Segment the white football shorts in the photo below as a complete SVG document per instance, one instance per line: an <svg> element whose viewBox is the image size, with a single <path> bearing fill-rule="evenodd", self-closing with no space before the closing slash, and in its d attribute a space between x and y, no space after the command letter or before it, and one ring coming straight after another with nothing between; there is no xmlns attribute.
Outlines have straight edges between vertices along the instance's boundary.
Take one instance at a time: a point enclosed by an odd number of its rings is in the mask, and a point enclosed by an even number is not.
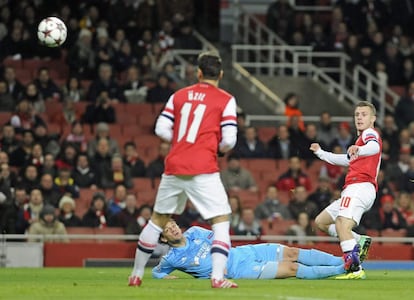
<svg viewBox="0 0 414 300"><path fill-rule="evenodd" d="M160 183L156 197L154 211L161 214L181 214L185 209L187 198L191 201L203 218L207 220L217 216L226 215L231 214L231 209L228 201L228 197L220 178L220 174L218 172L210 174L203 174L192 176L183 176L167 175L163 174Z"/></svg>
<svg viewBox="0 0 414 300"><path fill-rule="evenodd" d="M326 210L331 216L335 221L338 215L340 216L353 219L358 225L360 221L363 214L371 208L374 203L376 196L376 192L375 187L372 183L364 182L362 183L357 183L349 185L343 190L341 194L341 198L336 200L329 205Z"/></svg>

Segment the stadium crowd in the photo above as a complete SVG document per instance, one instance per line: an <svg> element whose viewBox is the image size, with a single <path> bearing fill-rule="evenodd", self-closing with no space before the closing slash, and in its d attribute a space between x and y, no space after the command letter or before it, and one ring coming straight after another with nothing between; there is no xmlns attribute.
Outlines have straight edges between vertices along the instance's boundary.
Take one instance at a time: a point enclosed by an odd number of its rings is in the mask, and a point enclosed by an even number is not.
<svg viewBox="0 0 414 300"><path fill-rule="evenodd" d="M122 227L126 233L138 234L150 217L156 189L170 145L152 137L152 127L158 112L171 94L178 88L196 82L195 67L189 63L182 74L178 73L170 49L201 49L201 44L192 34L194 19L194 1L55 1L53 6L47 1L0 1L0 109L1 113L0 164L0 233L51 233L51 227L61 230L61 222L66 228L83 226L97 228ZM219 159L222 179L233 211L231 222L233 234L258 236L271 233L297 235L297 242L305 243L300 237L319 234L313 226L314 217L333 200L338 198L346 169L319 162L309 149L311 143L318 142L325 149L342 154L355 139L351 123L333 124L329 112L322 112L318 123L303 123L298 94L290 93L285 98L288 122L263 129L245 125L245 112L240 111L238 118L238 143L230 155ZM362 64L375 73L385 71L390 85L407 85L408 89L396 106L395 114L386 116L380 131L384 142L377 200L369 213L363 218L359 231L377 232L391 230L391 234L414 235L414 91L413 46L410 19L394 17L397 1L338 1L330 16L323 23L317 15L296 13L285 1L279 0L269 8L268 25L292 44L309 44L321 51L346 51L357 64ZM38 46L35 29L41 16L56 14L68 25L68 39L61 48L54 49ZM189 202L184 214L176 219L179 225L186 228L195 225L208 226ZM365 10L368 23L355 15Z"/></svg>

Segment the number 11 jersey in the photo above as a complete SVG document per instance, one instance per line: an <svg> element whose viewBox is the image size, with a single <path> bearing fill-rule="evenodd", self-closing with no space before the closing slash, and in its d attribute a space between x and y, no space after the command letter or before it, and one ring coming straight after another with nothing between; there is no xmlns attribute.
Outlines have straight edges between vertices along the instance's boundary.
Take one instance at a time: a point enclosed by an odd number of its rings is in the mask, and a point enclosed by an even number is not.
<svg viewBox="0 0 414 300"><path fill-rule="evenodd" d="M217 160L217 153L221 137L221 129L225 126L237 126L236 105L235 97L225 91L210 84L204 83L200 83L181 89L174 93L169 99L164 109L161 113L160 118L167 118L173 122L172 148L166 158L164 174L168 175L193 175L214 173L219 171Z"/></svg>

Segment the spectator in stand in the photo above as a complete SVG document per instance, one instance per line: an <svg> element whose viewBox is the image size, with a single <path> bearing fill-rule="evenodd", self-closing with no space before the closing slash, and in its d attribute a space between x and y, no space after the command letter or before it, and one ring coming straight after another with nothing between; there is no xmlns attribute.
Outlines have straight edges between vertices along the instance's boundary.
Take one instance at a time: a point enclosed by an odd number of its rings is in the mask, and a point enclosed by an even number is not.
<svg viewBox="0 0 414 300"><path fill-rule="evenodd" d="M62 99L62 93L55 83L50 77L50 73L48 68L44 67L40 67L42 68L39 68L38 73L37 72L38 77L34 79L34 83L36 86L38 91L41 96L41 98L47 101L53 100L58 101Z"/></svg>
<svg viewBox="0 0 414 300"><path fill-rule="evenodd" d="M312 225L310 221L310 218L307 212L300 212L297 217L296 221L297 223L290 226L287 231L285 235L293 236L297 236L297 239L293 240L293 243L301 244L305 244L312 245L313 243L314 242L304 240L304 237L315 236L316 234L316 229L312 227Z"/></svg>
<svg viewBox="0 0 414 300"><path fill-rule="evenodd" d="M299 151L300 155L301 158L306 161L307 166L310 166L315 159L317 158L312 151L309 150L309 146L313 143L317 143L325 145L320 141L317 139L318 133L317 128L315 124L307 124L306 127L304 134L303 140L298 142Z"/></svg>
<svg viewBox="0 0 414 300"><path fill-rule="evenodd" d="M31 224L28 230L28 234L33 235L65 235L67 234L65 226L62 222L58 221L55 215L55 208L49 205L45 205L42 209L39 215L39 219ZM59 237L55 238L51 237L45 237L42 239L29 237L28 242L38 242L42 241L51 242L69 242L68 238L64 237L64 238Z"/></svg>
<svg viewBox="0 0 414 300"><path fill-rule="evenodd" d="M23 167L30 157L32 151L32 147L34 142L34 138L33 133L31 130L25 130L22 135L22 139L20 144L10 155L10 165L16 167Z"/></svg>
<svg viewBox="0 0 414 300"><path fill-rule="evenodd" d="M89 124L94 124L102 122L109 123L111 124L116 122L116 117L115 110L111 103L113 103L109 97L109 93L104 90L99 93L95 103L87 105L85 112L82 117L82 121Z"/></svg>
<svg viewBox="0 0 414 300"><path fill-rule="evenodd" d="M197 79L196 70L195 66L192 64L187 64L185 67L185 69L183 83L185 86L189 86L194 84L197 83Z"/></svg>
<svg viewBox="0 0 414 300"><path fill-rule="evenodd" d="M0 206L0 232L8 234L17 234L16 230L17 220L19 212L23 207L24 205L28 203L28 197L25 189L19 186L16 186L13 195L8 200L6 199Z"/></svg>
<svg viewBox="0 0 414 300"><path fill-rule="evenodd" d="M106 165L102 170L102 172L99 177L98 186L104 189L113 188L119 185L123 185L129 189L133 187L131 172L128 166L124 166L122 156L117 153L112 156L111 160L111 164L108 169Z"/></svg>
<svg viewBox="0 0 414 300"><path fill-rule="evenodd" d="M6 80L9 94L11 95L13 99L17 100L22 98L25 89L23 85L16 77L16 73L14 68L10 66L5 66L4 69L4 79Z"/></svg>
<svg viewBox="0 0 414 300"><path fill-rule="evenodd" d="M409 170L410 164L410 153L411 153L409 145L405 145L401 147L398 161L389 163L385 171L386 179L390 182L394 184L399 189L403 188L402 184L404 179L404 174Z"/></svg>
<svg viewBox="0 0 414 300"><path fill-rule="evenodd" d="M162 71L164 66L169 62L173 61L173 58L170 51L163 51L160 46L159 43L154 42L152 46L150 51L147 53L151 61L152 70L157 73Z"/></svg>
<svg viewBox="0 0 414 300"><path fill-rule="evenodd" d="M145 163L144 162L139 156L136 145L133 141L129 141L131 142L126 142L124 145L124 152L123 161L124 165L130 169L132 178L133 177L145 177L146 171Z"/></svg>
<svg viewBox="0 0 414 300"><path fill-rule="evenodd" d="M157 80L157 84L152 88L148 90L146 101L149 103L166 103L169 98L174 92L174 91L170 86L171 81L170 80L168 76L164 73L160 73L158 76Z"/></svg>
<svg viewBox="0 0 414 300"><path fill-rule="evenodd" d="M76 204L73 198L72 198L68 196L64 196L60 199L59 204L59 211L58 220L63 223L66 227L80 227L82 224L81 219L75 214L75 210Z"/></svg>
<svg viewBox="0 0 414 300"><path fill-rule="evenodd" d="M64 195L68 195L72 197L73 198L78 198L79 196L79 188L71 177L71 169L63 167L58 170L58 175L54 180L54 185L55 183L57 189L60 194L60 197L63 197Z"/></svg>
<svg viewBox="0 0 414 300"><path fill-rule="evenodd" d="M44 124L39 124L35 126L34 131L34 136L35 142L40 144L43 148L43 152L52 153L53 155L57 155L59 153L60 149L60 145L58 141L60 137L59 133L55 133L49 134L47 126Z"/></svg>
<svg viewBox="0 0 414 300"><path fill-rule="evenodd" d="M63 130L76 121L80 121L83 112L82 112L75 106L75 102L70 98L66 98L63 102L63 108L51 116L49 118L49 122L52 123L59 125L62 130Z"/></svg>
<svg viewBox="0 0 414 300"><path fill-rule="evenodd" d="M410 193L414 192L414 156L410 156L409 161L409 167L407 171L403 174L403 179L400 185L401 190L405 191L409 193Z"/></svg>
<svg viewBox="0 0 414 300"><path fill-rule="evenodd" d="M255 210L255 214L256 218L260 220L269 219L275 219L286 220L292 218L289 210L285 204L281 203L278 197L278 192L276 186L268 186L265 199L262 203L257 206Z"/></svg>
<svg viewBox="0 0 414 300"><path fill-rule="evenodd" d="M407 86L410 82L414 81L414 66L413 61L411 57L405 57L403 61L402 80L402 85ZM409 45L410 47L411 49L411 45Z"/></svg>
<svg viewBox="0 0 414 300"><path fill-rule="evenodd" d="M96 61L97 65L100 65L104 63L110 64L113 62L115 54L115 50L110 39L106 28L102 27L98 27L96 30L96 45L94 50L96 55Z"/></svg>
<svg viewBox="0 0 414 300"><path fill-rule="evenodd" d="M84 215L82 219L82 226L90 227L95 228L104 228L108 226L108 222L111 217L111 215L107 207L105 195L101 192L96 192L93 196L91 204L88 210Z"/></svg>
<svg viewBox="0 0 414 300"><path fill-rule="evenodd" d="M103 176L103 172L111 168L112 154L110 153L108 140L105 138L101 138L98 143L97 148L97 150L94 156L90 158L91 160L91 166L95 171L97 176L96 178L98 184L101 180L101 176Z"/></svg>
<svg viewBox="0 0 414 300"><path fill-rule="evenodd" d="M9 155L15 150L17 149L19 143L16 137L15 131L13 126L9 124L5 124L2 128L2 134L0 140L0 150L5 152Z"/></svg>
<svg viewBox="0 0 414 300"><path fill-rule="evenodd" d="M202 45L200 41L194 36L193 31L193 27L190 22L186 21L182 21L179 25L179 31L175 39L174 46L177 49L190 49L192 50L197 49L201 49Z"/></svg>
<svg viewBox="0 0 414 300"><path fill-rule="evenodd" d="M96 55L92 46L92 32L86 28L82 28L79 33L78 40L74 46L70 49L68 53L67 62L69 66L70 74L77 76L82 79L90 80L94 78L95 74L96 65L96 61L95 59Z"/></svg>
<svg viewBox="0 0 414 300"><path fill-rule="evenodd" d="M332 150L336 145L340 145L342 149L342 153L347 153L347 149L352 145L354 136L351 133L350 127L349 123L345 122L343 122L339 124L339 130L338 135L333 141L330 146Z"/></svg>
<svg viewBox="0 0 414 300"><path fill-rule="evenodd" d="M18 180L17 176L15 172L11 170L9 164L4 162L0 162L0 186L6 186L10 188L8 189L14 189L17 185ZM11 195L6 199L10 201ZM0 152L0 154L3 153L5 152Z"/></svg>
<svg viewBox="0 0 414 300"><path fill-rule="evenodd" d="M320 114L320 121L317 130L317 139L325 145L327 146L331 145L334 140L338 135L338 131L337 127L332 124L330 112L325 111Z"/></svg>
<svg viewBox="0 0 414 300"><path fill-rule="evenodd" d="M119 26L115 31L115 32L112 38L111 39L112 46L115 51L119 51L121 48L122 42L129 39L126 38L125 30L123 28L119 28Z"/></svg>
<svg viewBox="0 0 414 300"><path fill-rule="evenodd" d="M146 177L153 179L156 178L160 178L164 171L164 162L165 158L169 152L170 150L170 144L166 142L161 142L159 146L159 150L158 157L150 162L146 170Z"/></svg>
<svg viewBox="0 0 414 300"><path fill-rule="evenodd" d="M62 144L65 145L66 143L70 143L76 147L78 152L86 152L88 143L87 139L84 133L83 124L79 121L77 120L72 122L71 127L71 131L64 140Z"/></svg>
<svg viewBox="0 0 414 300"><path fill-rule="evenodd" d="M18 212L16 224L16 234L24 234L31 224L39 219L40 213L44 206L43 199L41 192L38 188L31 190L28 203L24 204Z"/></svg>
<svg viewBox="0 0 414 300"><path fill-rule="evenodd" d="M383 141L388 141L390 147L389 154L390 156L389 161L394 161L398 159L399 142L398 137L398 128L395 122L395 116L389 114L385 116L384 117L383 127L381 129L381 134Z"/></svg>
<svg viewBox="0 0 414 300"><path fill-rule="evenodd" d="M150 219L153 212L153 210L151 206L147 204L143 204L139 209L140 213L138 218L137 221L141 228L145 227L145 226L148 222Z"/></svg>
<svg viewBox="0 0 414 300"><path fill-rule="evenodd" d="M66 84L63 88L63 99L67 100L71 100L75 103L85 100L85 92L81 85L80 78L76 76L70 76L67 80Z"/></svg>
<svg viewBox="0 0 414 300"><path fill-rule="evenodd" d="M247 126L246 123L246 115L240 108L240 111L237 111L237 140L239 140L243 138L245 133L245 130Z"/></svg>
<svg viewBox="0 0 414 300"><path fill-rule="evenodd" d="M21 176L19 176L18 183L16 184L24 186L28 191L39 188L39 174L36 166L34 165L29 164L20 170Z"/></svg>
<svg viewBox="0 0 414 300"><path fill-rule="evenodd" d="M329 178L330 177L319 177L318 185L315 191L308 197L308 201L315 203L318 209L318 211L321 211L331 203L332 198L333 194L332 193L331 182Z"/></svg>
<svg viewBox="0 0 414 300"><path fill-rule="evenodd" d="M393 85L402 85L403 83L402 73L403 67L403 61L401 55L398 51L398 45L390 41L386 43L385 51L385 55L384 55L378 59L385 64L386 72L388 76L388 84L392 86Z"/></svg>
<svg viewBox="0 0 414 300"><path fill-rule="evenodd" d="M4 176L5 175L4 166L8 167L7 164L0 164L0 223L0 233L2 234L6 233L7 234L15 234L15 224L16 219L15 215L12 210L13 206L13 202L10 183Z"/></svg>
<svg viewBox="0 0 414 300"><path fill-rule="evenodd" d="M138 220L140 211L137 207L137 200L134 194L130 193L126 195L125 202L125 207L115 215L111 217L111 222L110 222L113 226L120 227L124 228L126 234L138 234L142 231L142 227L138 224Z"/></svg>
<svg viewBox="0 0 414 300"><path fill-rule="evenodd" d="M80 188L84 188L97 189L97 176L93 168L91 168L87 154L80 152L76 159L76 165L72 172L71 176L73 179L75 184Z"/></svg>
<svg viewBox="0 0 414 300"><path fill-rule="evenodd" d="M288 205L289 210L293 218L297 220L300 213L302 212L306 212L313 221L318 214L319 210L315 203L308 200L308 194L305 187L303 186L298 186L292 191L293 195L293 196Z"/></svg>
<svg viewBox="0 0 414 300"><path fill-rule="evenodd" d="M299 157L294 156L289 159L289 163L288 170L279 177L276 183L276 187L281 191L291 191L299 186L304 186L308 192L311 190L311 182L307 175L301 169L301 161Z"/></svg>
<svg viewBox="0 0 414 300"><path fill-rule="evenodd" d="M88 157L93 158L97 150L97 145L99 141L101 138L105 138L108 142L109 152L111 155L115 153L120 153L118 142L114 139L109 136L109 127L107 123L103 122L97 124L96 129L96 137L88 142L88 148L87 146L88 152Z"/></svg>
<svg viewBox="0 0 414 300"><path fill-rule="evenodd" d="M45 155L43 169L43 174L48 174L52 175L53 179L57 174L57 169L55 163L55 159L54 155L50 153L46 153Z"/></svg>
<svg viewBox="0 0 414 300"><path fill-rule="evenodd" d="M291 142L289 131L286 125L283 124L278 127L278 132L268 143L268 155L270 158L281 159L288 159L293 156L297 155L299 151L295 144Z"/></svg>
<svg viewBox="0 0 414 300"><path fill-rule="evenodd" d="M30 156L26 163L26 164L30 165L34 165L37 169L38 170L38 174L42 174L43 166L44 162L43 149L42 145L38 143L34 143L32 147L31 155Z"/></svg>
<svg viewBox="0 0 414 300"><path fill-rule="evenodd" d="M127 189L125 185L121 184L117 184L113 189L113 197L107 200L107 204L108 210L112 216L113 216L118 213L123 209L125 208L125 202L127 195Z"/></svg>
<svg viewBox="0 0 414 300"><path fill-rule="evenodd" d="M17 102L8 91L7 84L7 83L4 79L0 79L0 111L14 111L14 110L16 106Z"/></svg>
<svg viewBox="0 0 414 300"><path fill-rule="evenodd" d="M66 143L63 148L62 148L60 153L55 162L55 164L58 169L62 168L66 168L71 170L75 167L76 163L76 159L78 152L76 146L70 143Z"/></svg>
<svg viewBox="0 0 414 300"><path fill-rule="evenodd" d="M182 77L181 77L174 64L172 61L167 61L162 68L162 72L164 72L169 78L171 82L171 83L170 87L174 89L185 87L185 86L183 83Z"/></svg>
<svg viewBox="0 0 414 300"><path fill-rule="evenodd" d="M150 29L146 29L142 31L141 39L137 42L136 47L134 50L134 53L135 51L137 57L143 57L143 56L148 54L149 51L151 51L151 48L153 44L153 34L151 30Z"/></svg>
<svg viewBox="0 0 414 300"><path fill-rule="evenodd" d="M128 66L126 73L126 82L122 87L123 93L128 103L140 103L145 101L147 94L147 87L143 83L141 79L141 71L139 67L135 65Z"/></svg>
<svg viewBox="0 0 414 300"><path fill-rule="evenodd" d="M112 68L110 64L106 63L103 63L99 65L98 73L98 77L90 85L87 97L88 100L93 103L99 102L99 96L102 96L101 92L106 91L107 93L107 97L111 103L126 102L121 89L113 77L114 76Z"/></svg>
<svg viewBox="0 0 414 300"><path fill-rule="evenodd" d="M344 170L345 168L341 166L330 164L326 162L325 161L321 167L319 175L321 177L328 177L333 185L337 187L340 177L344 174L345 174ZM332 152L336 154L343 154L341 145L337 145L333 147Z"/></svg>
<svg viewBox="0 0 414 300"><path fill-rule="evenodd" d="M284 100L285 106L285 113L284 113L287 118L287 123L288 127L291 127L292 123L292 117L298 117L298 125L299 129L303 132L305 130L305 126L303 121L302 118L302 112L299 108L299 102L298 95L294 93L289 93L285 96Z"/></svg>
<svg viewBox="0 0 414 300"><path fill-rule="evenodd" d="M240 157L236 154L230 154L227 158L227 168L220 172L221 179L225 188L227 192L231 191L248 190L253 192L257 192L258 188L254 179L251 173L246 169L241 166L240 161Z"/></svg>
<svg viewBox="0 0 414 300"><path fill-rule="evenodd" d="M21 59L30 58L32 53L29 48L29 44L27 40L24 35L24 30L23 26L17 25L19 26L14 26L10 30L7 36L3 39L2 44L3 44L0 50L0 57L3 61L4 58L10 57L14 59ZM18 18L15 22L22 22Z"/></svg>
<svg viewBox="0 0 414 300"><path fill-rule="evenodd" d="M266 22L267 26L283 39L286 40L290 37L294 27L294 22L295 14L294 10L288 0L280 0L278 1L274 1L268 8L266 18Z"/></svg>
<svg viewBox="0 0 414 300"><path fill-rule="evenodd" d="M250 126L245 129L245 133L243 138L237 142L236 147L235 145L234 152L241 158L262 158L266 157L267 152L266 151L264 143L258 138L256 127Z"/></svg>
<svg viewBox="0 0 414 300"><path fill-rule="evenodd" d="M389 229L398 230L407 228L407 224L404 218L397 208L394 207L394 197L390 195L383 195L380 200L381 205L379 209L376 213L375 217L370 218L370 222L365 225L371 229L375 229L380 230Z"/></svg>
<svg viewBox="0 0 414 300"><path fill-rule="evenodd" d="M407 226L413 226L414 224L414 202L412 196L414 194L410 194L404 191L403 191L399 193L397 200L397 208L398 210L404 218L407 224Z"/></svg>
<svg viewBox="0 0 414 300"><path fill-rule="evenodd" d="M396 105L394 115L397 116L396 120L399 130L400 130L407 127L413 120L414 122L414 81L411 81L407 87L407 94L400 99Z"/></svg>
<svg viewBox="0 0 414 300"><path fill-rule="evenodd" d="M39 91L37 86L33 83L29 83L26 87L23 96L24 97L20 100L28 100L32 107L34 112L37 113L41 113L45 112L46 108L45 104L45 100L42 95Z"/></svg>
<svg viewBox="0 0 414 300"><path fill-rule="evenodd" d="M41 117L39 117L34 109L32 104L26 99L22 99L18 104L15 111L10 120L10 124L14 127L17 133L21 133L25 130L30 130L34 128L38 124L45 124Z"/></svg>
<svg viewBox="0 0 414 300"><path fill-rule="evenodd" d="M229 202L231 209L230 222L230 226L231 232L235 232L233 231L236 229L240 222L241 217L242 207L240 199L238 195L230 195L229 198Z"/></svg>
<svg viewBox="0 0 414 300"><path fill-rule="evenodd" d="M255 219L254 209L252 208L243 208L242 210L240 223L238 225L235 229L234 232L235 235L256 236L260 236L262 233L262 229L259 220Z"/></svg>
<svg viewBox="0 0 414 300"><path fill-rule="evenodd" d="M54 182L52 175L48 174L43 174L40 179L39 189L41 190L45 204L48 204L53 206L58 209L60 198L61 200L61 194L55 185Z"/></svg>

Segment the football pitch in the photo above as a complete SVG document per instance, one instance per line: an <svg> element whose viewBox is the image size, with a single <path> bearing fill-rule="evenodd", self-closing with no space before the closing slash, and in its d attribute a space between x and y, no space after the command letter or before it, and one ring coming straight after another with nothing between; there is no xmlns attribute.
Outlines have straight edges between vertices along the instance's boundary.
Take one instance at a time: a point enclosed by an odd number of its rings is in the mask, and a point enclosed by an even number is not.
<svg viewBox="0 0 414 300"><path fill-rule="evenodd" d="M367 280L336 280L332 279L314 280L283 279L279 280L236 280L239 285L238 289L221 290L211 289L209 280L193 279L183 273L174 272L182 278L174 280L159 280L150 278L150 269L146 269L146 276L140 288L127 287L127 278L130 272L130 268L60 268L26 269L0 268L0 299L29 299L33 300L48 299L74 299L79 300L88 299L158 299L162 300L175 299L193 300L200 299L208 300L235 299L276 299L295 300L338 299L358 300L381 299L414 299L414 271L367 271Z"/></svg>

